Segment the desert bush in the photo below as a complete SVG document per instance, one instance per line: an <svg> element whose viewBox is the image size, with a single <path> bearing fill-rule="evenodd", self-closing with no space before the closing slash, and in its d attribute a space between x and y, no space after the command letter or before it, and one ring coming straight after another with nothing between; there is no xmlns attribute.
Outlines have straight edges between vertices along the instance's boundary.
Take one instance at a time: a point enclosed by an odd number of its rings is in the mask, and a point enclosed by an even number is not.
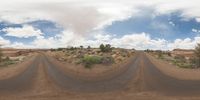
<svg viewBox="0 0 200 100"><path fill-rule="evenodd" d="M182 55L178 55L174 57L178 62L180 62L185 63L186 61L185 57Z"/></svg>
<svg viewBox="0 0 200 100"><path fill-rule="evenodd" d="M199 42L195 48L195 53L194 51L196 58L197 62L196 63L197 68L199 68L200 66L200 44Z"/></svg>
<svg viewBox="0 0 200 100"><path fill-rule="evenodd" d="M197 60L196 57L193 57L189 59L189 63L191 64L193 68L195 68L197 64Z"/></svg>
<svg viewBox="0 0 200 100"><path fill-rule="evenodd" d="M171 57L171 53L169 52L167 52L167 55Z"/></svg>
<svg viewBox="0 0 200 100"><path fill-rule="evenodd" d="M110 64L114 63L114 61L113 57L102 57L102 59L101 63L104 64Z"/></svg>
<svg viewBox="0 0 200 100"><path fill-rule="evenodd" d="M103 57L99 56L85 55L82 59L82 63L86 64L85 65L85 68L91 68L91 65L96 64L100 64L102 62L102 58Z"/></svg>
<svg viewBox="0 0 200 100"><path fill-rule="evenodd" d="M158 55L158 57L159 59L163 59L163 55L162 51L157 51Z"/></svg>
<svg viewBox="0 0 200 100"><path fill-rule="evenodd" d="M5 66L12 64L14 64L14 61L10 60L9 60L5 62L4 63Z"/></svg>
<svg viewBox="0 0 200 100"><path fill-rule="evenodd" d="M101 52L104 52L105 51L105 47L104 44L101 44L99 48L100 48Z"/></svg>
<svg viewBox="0 0 200 100"><path fill-rule="evenodd" d="M3 55L1 47L0 50L0 62L2 62L3 58L2 60Z"/></svg>
<svg viewBox="0 0 200 100"><path fill-rule="evenodd" d="M57 51L62 51L66 50L66 48L58 48Z"/></svg>
<svg viewBox="0 0 200 100"><path fill-rule="evenodd" d="M81 45L80 48L81 49L85 48Z"/></svg>
<svg viewBox="0 0 200 100"><path fill-rule="evenodd" d="M100 48L101 52L108 52L112 51L112 48L110 44L105 44L107 45L101 44L99 48Z"/></svg>
<svg viewBox="0 0 200 100"><path fill-rule="evenodd" d="M51 52L56 51L56 49L51 48L50 50Z"/></svg>
<svg viewBox="0 0 200 100"><path fill-rule="evenodd" d="M69 47L68 50L76 50L78 48L74 47Z"/></svg>
<svg viewBox="0 0 200 100"><path fill-rule="evenodd" d="M7 56L5 59L5 61L9 61L11 59Z"/></svg>
<svg viewBox="0 0 200 100"><path fill-rule="evenodd" d="M148 49L144 50L145 52L149 53L150 51L151 50Z"/></svg>
<svg viewBox="0 0 200 100"><path fill-rule="evenodd" d="M88 45L87 49L91 49L90 45L89 47Z"/></svg>

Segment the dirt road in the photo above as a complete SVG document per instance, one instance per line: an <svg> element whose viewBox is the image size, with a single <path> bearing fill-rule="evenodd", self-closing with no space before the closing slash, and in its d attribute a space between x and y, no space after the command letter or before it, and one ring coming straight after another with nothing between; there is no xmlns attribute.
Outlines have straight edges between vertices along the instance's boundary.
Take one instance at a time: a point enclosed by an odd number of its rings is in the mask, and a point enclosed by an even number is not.
<svg viewBox="0 0 200 100"><path fill-rule="evenodd" d="M104 95L106 99L116 99L125 98L130 99L137 98L139 93L147 92L151 94L151 93L155 93L159 94L159 98L164 98L161 96L190 97L197 97L200 93L200 80L180 80L170 76L166 75L159 70L155 66L143 52L138 52L129 64L127 65L126 70L122 71L119 73L112 75L107 78L96 81L90 81L82 80L74 76L70 76L60 70L58 65L56 65L56 61L52 61L50 57L43 54L39 54L29 67L23 72L16 76L4 80L0 80L0 98L13 100L14 98L27 99L48 99L68 98L82 100L80 99L85 99L89 95L93 97L93 99L103 95ZM150 99L149 94L148 96L144 95L140 96L142 98L146 96L146 98ZM14 94L16 95L10 93L18 91L20 90L20 93Z"/></svg>

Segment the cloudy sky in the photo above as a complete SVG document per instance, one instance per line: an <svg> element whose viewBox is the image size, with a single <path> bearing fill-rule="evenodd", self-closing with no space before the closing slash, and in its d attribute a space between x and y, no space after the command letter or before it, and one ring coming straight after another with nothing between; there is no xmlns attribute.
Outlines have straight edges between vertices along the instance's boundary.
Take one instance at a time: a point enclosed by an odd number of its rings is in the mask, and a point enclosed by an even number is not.
<svg viewBox="0 0 200 100"><path fill-rule="evenodd" d="M200 0L5 0L0 1L0 43L2 47L25 48L53 48L73 46L81 46L79 45L97 47L102 43L108 43L116 47L128 48L143 49L156 49L171 50L175 48L192 49L200 40Z"/></svg>

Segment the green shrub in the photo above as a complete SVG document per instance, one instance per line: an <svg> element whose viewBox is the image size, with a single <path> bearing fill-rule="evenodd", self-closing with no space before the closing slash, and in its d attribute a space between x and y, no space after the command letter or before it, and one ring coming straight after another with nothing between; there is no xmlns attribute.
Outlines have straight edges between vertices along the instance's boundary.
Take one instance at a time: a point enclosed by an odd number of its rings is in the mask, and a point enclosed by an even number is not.
<svg viewBox="0 0 200 100"><path fill-rule="evenodd" d="M3 55L1 47L0 50L0 62L2 62L3 58L2 60ZM1 45L0 44L0 46L1 46Z"/></svg>
<svg viewBox="0 0 200 100"><path fill-rule="evenodd" d="M104 44L101 44L99 48L100 48L101 52L104 52L105 51L105 47Z"/></svg>
<svg viewBox="0 0 200 100"><path fill-rule="evenodd" d="M91 68L91 65L96 64L100 64L102 61L102 57L98 56L85 55L82 59L82 61L85 65L85 68Z"/></svg>
<svg viewBox="0 0 200 100"><path fill-rule="evenodd" d="M108 52L112 51L112 48L110 44L105 44L107 45L101 44L99 48L100 48L101 52Z"/></svg>
<svg viewBox="0 0 200 100"><path fill-rule="evenodd" d="M57 51L61 51L65 50L65 48L58 48Z"/></svg>
<svg viewBox="0 0 200 100"><path fill-rule="evenodd" d="M106 56L108 57L102 57L102 59L101 63L104 64L108 65L114 63L114 61L113 57L112 57Z"/></svg>
<svg viewBox="0 0 200 100"><path fill-rule="evenodd" d="M158 59L164 59L163 52L161 50L157 50L156 52Z"/></svg>
<svg viewBox="0 0 200 100"><path fill-rule="evenodd" d="M181 62L185 63L186 61L185 57L182 55L177 55L176 57L175 55L175 59L179 62Z"/></svg>
<svg viewBox="0 0 200 100"><path fill-rule="evenodd" d="M4 64L4 65L8 66L6 65L14 64L14 61L8 60L10 61L6 61Z"/></svg>
<svg viewBox="0 0 200 100"><path fill-rule="evenodd" d="M10 57L9 59L8 55L5 59L6 61L10 61Z"/></svg>
<svg viewBox="0 0 200 100"><path fill-rule="evenodd" d="M88 45L87 49L91 49L90 45L89 47Z"/></svg>

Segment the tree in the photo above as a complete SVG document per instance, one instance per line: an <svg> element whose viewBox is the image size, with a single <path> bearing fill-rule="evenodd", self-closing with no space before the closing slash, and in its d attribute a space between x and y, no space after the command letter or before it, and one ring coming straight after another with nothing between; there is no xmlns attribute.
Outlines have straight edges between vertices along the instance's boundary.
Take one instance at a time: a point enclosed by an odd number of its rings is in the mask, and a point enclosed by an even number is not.
<svg viewBox="0 0 200 100"><path fill-rule="evenodd" d="M88 45L87 49L91 49L90 45L89 47Z"/></svg>
<svg viewBox="0 0 200 100"><path fill-rule="evenodd" d="M111 45L109 44L103 45L105 44L101 44L100 46L101 52L108 52L112 51Z"/></svg>
<svg viewBox="0 0 200 100"><path fill-rule="evenodd" d="M199 42L195 48L195 51L194 51L197 61L197 67L200 67L200 44Z"/></svg>
<svg viewBox="0 0 200 100"><path fill-rule="evenodd" d="M169 52L167 52L167 55L171 57L171 53Z"/></svg>
<svg viewBox="0 0 200 100"><path fill-rule="evenodd" d="M83 49L83 46L81 44L80 48Z"/></svg>
<svg viewBox="0 0 200 100"><path fill-rule="evenodd" d="M101 44L100 47L99 47L102 52L106 51L105 50L105 48L104 44Z"/></svg>
<svg viewBox="0 0 200 100"><path fill-rule="evenodd" d="M110 52L112 49L110 44L106 44L105 47L105 52Z"/></svg>

